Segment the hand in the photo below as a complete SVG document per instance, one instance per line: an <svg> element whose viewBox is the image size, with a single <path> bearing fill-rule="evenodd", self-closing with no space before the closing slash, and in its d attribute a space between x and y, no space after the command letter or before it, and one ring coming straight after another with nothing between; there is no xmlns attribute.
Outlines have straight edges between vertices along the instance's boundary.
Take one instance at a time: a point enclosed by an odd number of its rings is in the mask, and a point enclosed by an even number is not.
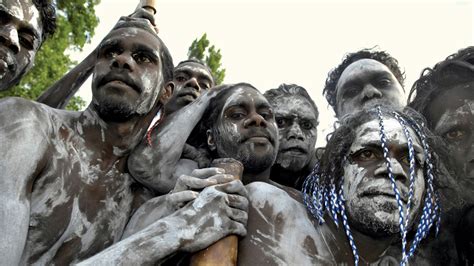
<svg viewBox="0 0 474 266"><path fill-rule="evenodd" d="M183 148L182 156L180 157L192 160L196 162L197 162L199 168L202 168L209 167L210 163L210 156L206 150L202 149L195 148L195 147L186 143Z"/></svg>
<svg viewBox="0 0 474 266"><path fill-rule="evenodd" d="M188 252L193 252L204 249L225 236L233 234L241 236L246 236L246 227L248 216L248 198L246 190L244 186L240 180L235 180L227 183L211 186L204 189L195 200L179 210L172 215L176 218L182 219L187 222L188 232L193 232L188 238L182 241L182 250Z"/></svg>
<svg viewBox="0 0 474 266"><path fill-rule="evenodd" d="M142 7L138 8L128 17L147 19L152 25L156 27L155 20L155 18L153 12L148 9L146 9Z"/></svg>

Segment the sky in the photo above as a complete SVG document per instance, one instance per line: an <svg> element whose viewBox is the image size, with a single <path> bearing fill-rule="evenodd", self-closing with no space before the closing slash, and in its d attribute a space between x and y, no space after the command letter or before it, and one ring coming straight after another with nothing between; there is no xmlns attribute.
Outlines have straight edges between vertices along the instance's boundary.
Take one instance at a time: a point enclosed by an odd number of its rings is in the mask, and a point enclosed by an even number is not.
<svg viewBox="0 0 474 266"><path fill-rule="evenodd" d="M175 65L181 61L187 59L187 52L192 41L206 33L211 43L222 51L222 64L226 71L225 83L248 82L263 92L268 89L275 88L282 83L293 83L305 87L320 110L320 121L317 146L323 146L325 136L332 131L334 120L334 113L322 94L327 73L341 62L344 55L365 48L377 47L388 52L398 60L406 75L405 90L408 94L410 87L425 67L429 67L460 49L473 44L474 6L472 1L440 0L382 0L364 1L334 0L330 1L316 0L206 0L158 0L156 21L160 30L159 34L171 52ZM122 15L131 14L139 2L130 0L102 0L96 8L96 14L100 20L95 35L82 51L73 53L73 59L80 61L96 47ZM90 80L79 90L79 95L89 103L91 97Z"/></svg>

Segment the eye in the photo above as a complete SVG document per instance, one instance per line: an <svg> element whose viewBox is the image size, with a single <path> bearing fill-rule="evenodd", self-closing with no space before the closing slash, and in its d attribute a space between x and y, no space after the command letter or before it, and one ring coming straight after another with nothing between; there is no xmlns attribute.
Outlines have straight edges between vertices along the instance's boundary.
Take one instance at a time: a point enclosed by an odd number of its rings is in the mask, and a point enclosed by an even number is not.
<svg viewBox="0 0 474 266"><path fill-rule="evenodd" d="M177 76L175 79L176 81L182 83L180 82L185 82L187 79L183 76Z"/></svg>
<svg viewBox="0 0 474 266"><path fill-rule="evenodd" d="M199 84L200 88L206 90L210 88L210 85L206 82L202 82L200 83Z"/></svg>
<svg viewBox="0 0 474 266"><path fill-rule="evenodd" d="M309 121L302 121L301 126L303 129L308 130L312 129L313 128L313 124Z"/></svg>
<svg viewBox="0 0 474 266"><path fill-rule="evenodd" d="M140 64L145 63L151 63L152 61L150 57L145 54L141 53L138 53L133 56L135 61Z"/></svg>
<svg viewBox="0 0 474 266"><path fill-rule="evenodd" d="M286 124L286 120L284 118L280 117L276 117L276 120L275 118L278 127L281 128L285 126Z"/></svg>
<svg viewBox="0 0 474 266"><path fill-rule="evenodd" d="M352 85L354 86L347 87L343 95L343 98L352 98L357 95L360 91L360 88L356 86Z"/></svg>
<svg viewBox="0 0 474 266"><path fill-rule="evenodd" d="M382 78L378 80L377 79L376 86L377 87L386 87L392 84L391 80L388 78Z"/></svg>
<svg viewBox="0 0 474 266"><path fill-rule="evenodd" d="M34 48L34 37L28 34L20 34L19 39L20 45L28 50L33 50Z"/></svg>
<svg viewBox="0 0 474 266"><path fill-rule="evenodd" d="M122 52L117 48L115 47L113 47L106 49L104 52L104 56L107 58L114 58Z"/></svg>
<svg viewBox="0 0 474 266"><path fill-rule="evenodd" d="M238 120L243 119L246 115L246 113L242 111L236 111L231 113L227 116L230 118L234 120Z"/></svg>
<svg viewBox="0 0 474 266"><path fill-rule="evenodd" d="M268 120L272 118L272 113L269 111L260 111L259 114L266 120Z"/></svg>
<svg viewBox="0 0 474 266"><path fill-rule="evenodd" d="M456 129L451 130L444 134L445 139L446 139L449 141L460 141L464 139L467 134L467 133L465 130L458 128Z"/></svg>
<svg viewBox="0 0 474 266"><path fill-rule="evenodd" d="M362 150L357 152L353 155L351 157L354 161L365 162L379 160L377 159L381 158L378 153L378 152L372 149L364 149Z"/></svg>

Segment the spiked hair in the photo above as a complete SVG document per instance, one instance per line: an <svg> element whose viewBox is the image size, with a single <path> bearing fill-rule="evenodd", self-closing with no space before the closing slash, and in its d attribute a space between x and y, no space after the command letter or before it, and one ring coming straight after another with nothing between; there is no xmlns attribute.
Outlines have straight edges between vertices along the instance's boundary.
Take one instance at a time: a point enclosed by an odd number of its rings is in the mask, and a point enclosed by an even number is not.
<svg viewBox="0 0 474 266"><path fill-rule="evenodd" d="M407 107L402 113L378 106L372 109L364 110L352 115L347 116L341 121L339 126L331 136L329 140L321 161L307 178L303 186L304 203L311 214L318 220L320 224L325 222L324 215L328 214L337 226L342 223L354 256L354 261L357 266L359 259L359 254L353 238L347 215L343 191L344 173L342 167L348 158L350 148L356 136L355 129L366 122L375 120L379 122L381 144L389 178L395 195L398 207L400 236L402 240L402 256L401 265L407 264L409 258L413 255L421 240L427 236L434 225L438 231L440 220L440 214L439 197L435 185L435 177L438 172L436 158L432 149L433 137L423 125L423 118L416 112ZM383 116L393 117L399 122L408 141L408 147L410 164L409 171L409 186L408 205L405 212L403 210L404 204L401 199L399 190L396 185L390 161ZM409 247L407 242L408 224L408 215L413 198L414 182L416 173L413 141L414 136L421 141L425 156L424 168L423 170L426 187L421 213L414 224L414 236ZM408 127L414 130L416 136L409 134Z"/></svg>

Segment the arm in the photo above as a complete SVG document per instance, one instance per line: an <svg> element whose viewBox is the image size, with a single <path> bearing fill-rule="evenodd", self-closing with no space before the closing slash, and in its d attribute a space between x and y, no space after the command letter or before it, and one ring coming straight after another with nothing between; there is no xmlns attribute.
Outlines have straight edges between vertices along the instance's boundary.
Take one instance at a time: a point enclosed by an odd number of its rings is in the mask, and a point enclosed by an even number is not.
<svg viewBox="0 0 474 266"><path fill-rule="evenodd" d="M153 221L149 220L151 224L139 224L144 228L100 253L84 261L79 265L111 265L150 264L160 262L178 251L193 252L203 249L225 236L232 234L242 236L246 235L246 228L248 201L246 197L246 190L239 180L226 183L209 186L199 193L186 190L178 192L185 198L185 193L189 192L189 199L196 198L182 207L161 219L153 214L149 214L159 220ZM217 183L219 179L224 180L226 176L218 173L207 180L189 177L185 178L193 182L177 183L177 190L184 189L190 184L196 187ZM211 174L216 168L201 169L198 174ZM139 217L146 219L143 212ZM212 178L216 181L206 183Z"/></svg>
<svg viewBox="0 0 474 266"><path fill-rule="evenodd" d="M46 118L42 117L38 109L30 102L16 98L8 98L0 102L0 152L2 156L0 163L0 257L4 265L19 265L27 237L30 215L30 198L33 180L46 165L44 154L47 150L47 137L42 125L47 124Z"/></svg>
<svg viewBox="0 0 474 266"><path fill-rule="evenodd" d="M50 87L42 94L41 94L37 100L39 102L47 105L54 108L61 109L65 108L72 96L76 93L91 74L93 70L95 64L97 48L96 48L79 64L71 70L64 76Z"/></svg>
<svg viewBox="0 0 474 266"><path fill-rule="evenodd" d="M129 170L133 177L141 183L162 194L169 192L174 186L176 182L174 173L176 169L177 162L181 157L186 141L207 107L211 98L216 94L212 90L203 94L192 103L177 111L165 119L159 126L155 128L156 132L152 136L152 144L151 146L144 140L133 150L128 160L128 164Z"/></svg>

